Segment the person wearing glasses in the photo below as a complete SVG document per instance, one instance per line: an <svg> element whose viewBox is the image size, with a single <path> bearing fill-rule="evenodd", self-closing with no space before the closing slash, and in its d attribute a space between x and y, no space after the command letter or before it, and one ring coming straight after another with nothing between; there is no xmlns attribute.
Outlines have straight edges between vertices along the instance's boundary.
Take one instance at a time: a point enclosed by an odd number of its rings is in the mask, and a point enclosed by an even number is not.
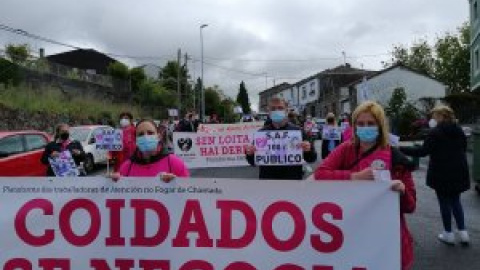
<svg viewBox="0 0 480 270"><path fill-rule="evenodd" d="M416 192L411 172L414 168L408 158L397 149L389 146L389 135L387 123L383 108L379 104L369 101L362 104L354 111L352 119L353 129L353 139L345 142L333 150L330 154L316 170L314 174L315 180L371 181L375 179L374 174L378 171L389 171L392 179L381 179L391 181L391 188L400 194L401 246L402 270L411 269L413 261L413 239L408 229L404 214L414 212L416 205Z"/></svg>
<svg viewBox="0 0 480 270"><path fill-rule="evenodd" d="M289 122L287 115L287 104L285 100L274 96L269 102L270 121L265 123L265 126L259 131L293 131L295 130L302 131L301 128ZM283 165L281 166L259 166L259 179L294 180L302 180L304 173L302 165ZM303 157L306 162L311 163L315 162L318 157L313 144L306 140L306 136L303 132L302 135L303 141L300 143L303 150ZM256 147L253 145L246 147L246 158L250 165L255 166L255 157Z"/></svg>

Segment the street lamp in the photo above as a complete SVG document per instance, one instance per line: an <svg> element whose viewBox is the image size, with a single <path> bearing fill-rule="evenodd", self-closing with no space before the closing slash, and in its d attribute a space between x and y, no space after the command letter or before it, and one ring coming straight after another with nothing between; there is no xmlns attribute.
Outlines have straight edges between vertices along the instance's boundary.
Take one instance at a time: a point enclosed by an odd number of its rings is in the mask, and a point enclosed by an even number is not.
<svg viewBox="0 0 480 270"><path fill-rule="evenodd" d="M201 113L202 121L206 120L205 119L205 99L204 80L204 58L203 33L202 29L208 26L208 24L202 24L200 27L200 33L201 53Z"/></svg>

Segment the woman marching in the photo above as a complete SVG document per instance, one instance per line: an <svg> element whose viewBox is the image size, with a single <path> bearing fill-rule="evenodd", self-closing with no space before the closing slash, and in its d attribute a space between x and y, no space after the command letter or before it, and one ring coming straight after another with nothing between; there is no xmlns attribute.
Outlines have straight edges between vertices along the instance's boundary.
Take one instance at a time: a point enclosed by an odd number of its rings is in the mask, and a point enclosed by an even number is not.
<svg viewBox="0 0 480 270"><path fill-rule="evenodd" d="M384 180L392 181L391 186L392 190L397 191L400 195L400 215L401 225L400 229L401 239L402 270L411 269L413 261L413 240L409 231L404 217L404 213L411 213L415 210L416 202L416 193L411 173L412 165L407 158L396 149L391 147L388 142L388 128L386 122L384 111L381 106L374 102L365 102L358 107L353 114L353 139L343 143L333 151L316 171L314 175L316 180L342 180L349 181L374 180L374 174L375 170L389 171L393 181L389 178Z"/></svg>
<svg viewBox="0 0 480 270"><path fill-rule="evenodd" d="M180 158L169 152L161 134L160 135L154 122L150 120L141 120L136 127L136 149L132 157L121 165L118 173L114 173L110 176L115 182L123 176L148 177L155 177L159 176L163 181L168 182L177 177L188 177L190 174L185 164Z"/></svg>
<svg viewBox="0 0 480 270"><path fill-rule="evenodd" d="M429 155L430 159L427 174L427 185L435 191L439 202L444 231L438 235L438 239L446 244L453 245L455 242L455 236L452 230L452 214L455 219L458 230L458 236L461 243L465 245L469 245L469 236L465 225L463 208L460 199L460 194L470 188L470 177L468 164L466 155L467 145L467 139L462 129L456 122L454 113L452 109L446 106L438 106L432 110L432 118L429 124L432 129L427 136L422 146L414 147L401 147L400 150L408 156L423 157Z"/></svg>

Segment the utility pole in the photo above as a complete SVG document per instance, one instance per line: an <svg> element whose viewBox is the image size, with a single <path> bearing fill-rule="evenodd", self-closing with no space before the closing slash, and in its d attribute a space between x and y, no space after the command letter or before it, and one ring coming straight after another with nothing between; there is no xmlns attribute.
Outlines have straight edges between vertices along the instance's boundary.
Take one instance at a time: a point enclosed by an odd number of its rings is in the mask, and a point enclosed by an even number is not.
<svg viewBox="0 0 480 270"><path fill-rule="evenodd" d="M347 62L346 57L346 52L344 51L342 51L343 59L345 67Z"/></svg>
<svg viewBox="0 0 480 270"><path fill-rule="evenodd" d="M184 66L186 71L188 68L188 61L191 60L191 59L188 54L189 53L185 53L184 58ZM195 89L193 89L193 109L196 113L196 109L195 102L196 100L195 95L196 97ZM187 89L188 82L188 78L186 76L185 81L186 88L184 89ZM188 94L186 93L185 93L187 98Z"/></svg>
<svg viewBox="0 0 480 270"><path fill-rule="evenodd" d="M208 27L208 24L202 24L200 27L200 35L201 55L201 117L202 121L205 121L205 98L204 79L204 53L203 34L203 28Z"/></svg>
<svg viewBox="0 0 480 270"><path fill-rule="evenodd" d="M177 62L177 86L178 104L178 114L181 115L181 49L178 49Z"/></svg>

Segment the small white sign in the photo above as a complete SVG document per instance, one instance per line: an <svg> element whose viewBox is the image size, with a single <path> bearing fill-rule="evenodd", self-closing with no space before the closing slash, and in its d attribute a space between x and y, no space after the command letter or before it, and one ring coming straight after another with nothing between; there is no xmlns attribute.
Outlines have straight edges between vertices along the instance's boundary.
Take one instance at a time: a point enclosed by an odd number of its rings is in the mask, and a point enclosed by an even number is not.
<svg viewBox="0 0 480 270"><path fill-rule="evenodd" d="M302 138L301 131L266 131L256 132L254 135L254 143L256 147L255 158L255 164L263 166L274 166L297 165L303 164L303 151L301 146Z"/></svg>
<svg viewBox="0 0 480 270"><path fill-rule="evenodd" d="M341 129L337 127L325 126L324 127L322 133L322 138L325 140L336 140L340 141L341 139Z"/></svg>
<svg viewBox="0 0 480 270"><path fill-rule="evenodd" d="M102 130L102 131L95 134L96 148L98 150L119 151L123 150L123 134L122 130L118 129L113 130L113 129L109 130Z"/></svg>
<svg viewBox="0 0 480 270"><path fill-rule="evenodd" d="M171 117L178 117L178 110L176 109L168 109L168 115Z"/></svg>

